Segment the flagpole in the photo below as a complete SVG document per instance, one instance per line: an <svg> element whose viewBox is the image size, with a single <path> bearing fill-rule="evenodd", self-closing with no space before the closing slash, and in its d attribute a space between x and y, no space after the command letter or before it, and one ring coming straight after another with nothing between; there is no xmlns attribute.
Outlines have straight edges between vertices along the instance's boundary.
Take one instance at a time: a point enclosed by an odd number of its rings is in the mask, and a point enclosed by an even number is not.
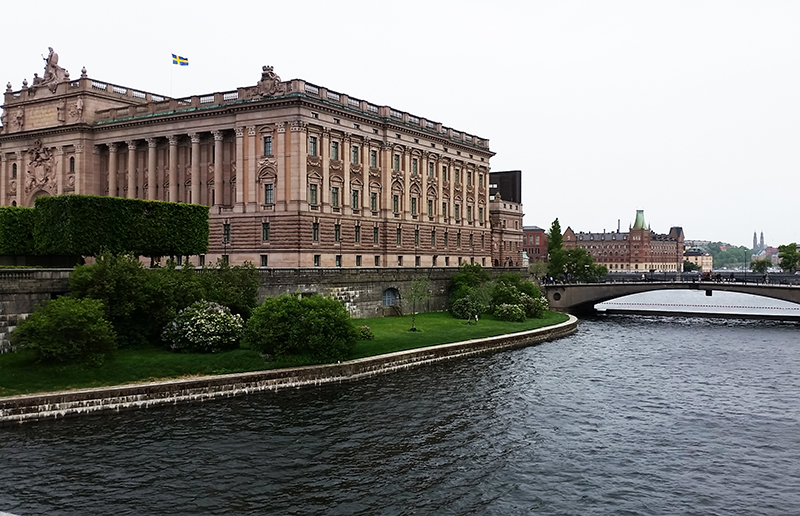
<svg viewBox="0 0 800 516"><path fill-rule="evenodd" d="M174 66L170 65L170 98L174 97L173 96L173 72Z"/></svg>

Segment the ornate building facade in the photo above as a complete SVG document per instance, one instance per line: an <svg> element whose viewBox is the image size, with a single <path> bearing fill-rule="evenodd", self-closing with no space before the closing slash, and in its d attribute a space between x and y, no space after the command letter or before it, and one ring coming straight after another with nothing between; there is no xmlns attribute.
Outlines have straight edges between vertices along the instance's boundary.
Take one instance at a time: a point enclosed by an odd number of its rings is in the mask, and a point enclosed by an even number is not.
<svg viewBox="0 0 800 516"><path fill-rule="evenodd" d="M621 233L618 227L617 232L587 233L573 231L569 226L563 234L563 244L565 249L581 247L587 250L597 264L606 266L610 272L621 271L673 271L678 272L682 270L684 247L684 234L681 227L672 227L668 234L655 234L645 223L643 210L637 210L635 222L626 233Z"/></svg>
<svg viewBox="0 0 800 516"><path fill-rule="evenodd" d="M198 261L210 263L223 256L233 264L249 261L257 265L278 267L457 266L465 260L490 266L517 262L506 253L493 256L493 242L503 241L502 215L493 229L489 193L489 161L492 156L488 140L388 106L381 106L298 79L283 82L270 67L263 67L260 80L253 86L177 99L145 92L89 78L85 69L75 80L58 63L58 55L50 51L43 76L15 91L9 82L5 93L0 138L0 205L32 206L36 196L72 193L204 204L210 207L210 248Z"/></svg>

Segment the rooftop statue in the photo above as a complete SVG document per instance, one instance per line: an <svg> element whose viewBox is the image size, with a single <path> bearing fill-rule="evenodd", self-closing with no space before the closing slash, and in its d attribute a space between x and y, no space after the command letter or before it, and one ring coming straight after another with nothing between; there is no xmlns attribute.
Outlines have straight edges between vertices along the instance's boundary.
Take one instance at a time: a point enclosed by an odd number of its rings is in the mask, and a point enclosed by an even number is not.
<svg viewBox="0 0 800 516"><path fill-rule="evenodd" d="M261 79L257 84L256 89L256 93L261 96L272 96L278 94L286 94L286 88L278 75L274 73L272 66L265 66L262 67L262 74Z"/></svg>
<svg viewBox="0 0 800 516"><path fill-rule="evenodd" d="M54 52L53 48L49 46L49 53L47 57L41 56L45 62L44 76L39 79L38 74L34 74L34 80L32 86L29 90L30 94L34 94L36 90L42 87L46 87L54 94L58 84L69 79L69 72L58 65L58 54Z"/></svg>

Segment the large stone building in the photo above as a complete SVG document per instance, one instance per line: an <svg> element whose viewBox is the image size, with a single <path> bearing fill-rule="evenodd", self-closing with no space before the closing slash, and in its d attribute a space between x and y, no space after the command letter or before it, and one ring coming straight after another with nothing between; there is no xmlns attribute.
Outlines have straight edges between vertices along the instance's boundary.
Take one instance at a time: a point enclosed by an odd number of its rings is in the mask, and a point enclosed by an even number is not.
<svg viewBox="0 0 800 516"><path fill-rule="evenodd" d="M283 82L269 66L262 69L260 80L252 86L184 98L171 98L89 78L85 69L74 80L58 63L58 56L51 49L43 75L15 90L9 82L5 93L0 138L0 205L31 206L37 196L73 193L204 204L210 207L211 240L208 255L199 257L202 264L224 257L234 264L248 261L263 266L288 267L381 266L456 266L466 260L487 266L521 264L519 244L510 242L509 232L521 233L521 205L489 201L489 160L493 155L485 139L388 106L382 106L298 79ZM515 216L520 218L513 230L508 226Z"/></svg>
<svg viewBox="0 0 800 516"><path fill-rule="evenodd" d="M643 210L637 210L635 222L625 234L618 228L616 232L588 233L581 232L577 233L568 226L563 236L563 244L566 249L581 247L587 250L597 264L606 266L610 272L628 271L682 271L684 248L684 234L681 227L672 227L668 234L655 234L645 223Z"/></svg>

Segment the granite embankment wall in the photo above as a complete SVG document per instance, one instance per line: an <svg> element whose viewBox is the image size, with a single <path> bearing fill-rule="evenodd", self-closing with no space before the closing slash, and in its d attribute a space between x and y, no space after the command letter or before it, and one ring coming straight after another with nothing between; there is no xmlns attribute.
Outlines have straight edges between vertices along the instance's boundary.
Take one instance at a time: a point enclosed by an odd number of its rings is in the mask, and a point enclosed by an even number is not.
<svg viewBox="0 0 800 516"><path fill-rule="evenodd" d="M0 426L42 420L49 420L78 415L103 413L227 397L344 382L421 366L450 359L528 346L570 335L577 330L577 319L571 315L569 320L561 324L535 330L423 348L334 364L204 377L112 387L0 398Z"/></svg>
<svg viewBox="0 0 800 516"><path fill-rule="evenodd" d="M454 267L414 268L390 267L366 268L265 268L259 270L260 279L259 300L284 293L317 293L340 300L348 309L353 318L395 315L412 310L410 306L402 301L403 295L410 290L412 282L417 277L428 277L432 297L416 308L419 312L444 310L447 305L450 278L459 271ZM8 336L20 320L27 318L40 303L68 292L71 269L0 269L0 353L12 351ZM388 291L399 296L397 306L384 305L384 294ZM507 272L528 273L523 269L486 269L492 274ZM390 300L395 298L391 295L385 298Z"/></svg>

